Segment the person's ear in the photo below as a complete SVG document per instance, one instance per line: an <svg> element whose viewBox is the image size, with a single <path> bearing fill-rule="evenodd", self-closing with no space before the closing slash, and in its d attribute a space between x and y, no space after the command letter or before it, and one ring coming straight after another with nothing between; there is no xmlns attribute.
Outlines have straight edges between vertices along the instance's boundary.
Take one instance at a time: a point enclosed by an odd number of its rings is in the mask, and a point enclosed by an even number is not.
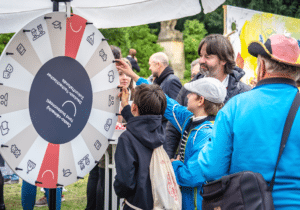
<svg viewBox="0 0 300 210"><path fill-rule="evenodd" d="M160 62L156 62L157 67L160 68L161 67L161 63Z"/></svg>
<svg viewBox="0 0 300 210"><path fill-rule="evenodd" d="M221 65L226 66L224 65L228 62L222 60L220 61Z"/></svg>
<svg viewBox="0 0 300 210"><path fill-rule="evenodd" d="M200 97L198 100L198 105L199 107L203 105L204 105L204 98L205 97L201 96Z"/></svg>
<svg viewBox="0 0 300 210"><path fill-rule="evenodd" d="M132 103L131 107L131 111L134 116L139 116L139 113L137 105L134 103Z"/></svg>

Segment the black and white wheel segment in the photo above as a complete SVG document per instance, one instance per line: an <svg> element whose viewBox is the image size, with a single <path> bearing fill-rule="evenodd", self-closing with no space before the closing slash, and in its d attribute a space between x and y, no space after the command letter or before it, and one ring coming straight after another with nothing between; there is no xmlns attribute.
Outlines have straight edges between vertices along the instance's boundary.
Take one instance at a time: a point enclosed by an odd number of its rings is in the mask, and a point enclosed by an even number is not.
<svg viewBox="0 0 300 210"><path fill-rule="evenodd" d="M108 141L112 136L115 128L119 106L118 91L117 87L119 83L118 72L113 62L114 58L109 46L100 32L91 24L87 24L87 20L75 14L68 19L66 13L54 12L37 18L29 23L12 38L3 52L0 62L0 80L3 84L0 88L0 123L1 153L9 165L21 178L34 185L47 188L54 188L71 184L77 181L79 177L83 177L93 168L103 155L108 145Z"/></svg>

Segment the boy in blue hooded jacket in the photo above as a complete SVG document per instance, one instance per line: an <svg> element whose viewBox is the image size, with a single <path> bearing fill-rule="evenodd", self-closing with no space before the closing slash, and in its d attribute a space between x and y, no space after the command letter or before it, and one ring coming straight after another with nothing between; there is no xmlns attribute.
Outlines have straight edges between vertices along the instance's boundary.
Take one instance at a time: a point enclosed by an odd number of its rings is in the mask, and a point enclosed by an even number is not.
<svg viewBox="0 0 300 210"><path fill-rule="evenodd" d="M199 154L205 143L210 140L213 123L217 113L223 106L227 91L220 81L214 78L206 77L186 84L183 86L190 92L188 95L188 103L187 107L179 105L178 102L170 98L166 94L167 102L167 107L164 116L174 125L177 130L181 132L181 139L176 159L171 159L177 182L182 188L182 210L201 209L202 202L202 198L199 193L204 180L203 176L198 163ZM126 63L120 61L117 65L118 70L122 71L133 79L139 85L144 83L149 85L149 82L135 74Z"/></svg>

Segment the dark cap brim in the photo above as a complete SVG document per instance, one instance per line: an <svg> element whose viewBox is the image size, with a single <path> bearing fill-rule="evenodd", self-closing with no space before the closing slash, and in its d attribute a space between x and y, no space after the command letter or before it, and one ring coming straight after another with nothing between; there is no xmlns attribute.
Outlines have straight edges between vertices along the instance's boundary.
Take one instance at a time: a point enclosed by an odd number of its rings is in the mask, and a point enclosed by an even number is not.
<svg viewBox="0 0 300 210"><path fill-rule="evenodd" d="M262 43L258 42L252 42L248 47L248 51L252 56L257 57L258 55L262 55L266 56L271 57L271 53L268 50Z"/></svg>
<svg viewBox="0 0 300 210"><path fill-rule="evenodd" d="M267 49L265 45L260 42L255 42L257 41L250 43L250 45L248 47L248 51L252 56L257 57L258 55L262 55L270 58L271 59L275 60L279 62L294 66L300 67L300 64L298 63L291 63L280 59L272 55L268 49Z"/></svg>

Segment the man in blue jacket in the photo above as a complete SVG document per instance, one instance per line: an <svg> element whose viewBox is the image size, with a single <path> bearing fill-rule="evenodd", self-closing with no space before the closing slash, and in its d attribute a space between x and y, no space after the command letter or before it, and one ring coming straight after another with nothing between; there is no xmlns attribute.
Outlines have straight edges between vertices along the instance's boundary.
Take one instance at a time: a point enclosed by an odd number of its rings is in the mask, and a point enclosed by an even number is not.
<svg viewBox="0 0 300 210"><path fill-rule="evenodd" d="M198 156L205 143L210 139L213 122L218 111L223 107L226 94L226 89L219 80L209 77L207 78L203 78L193 82L185 84L185 88L191 92L188 96L188 105L187 107L179 105L179 103L166 95L167 103L167 107L164 115L175 127L182 134L182 139L180 143L179 155L176 160L171 159L177 182L182 188L182 209L184 210L201 209L202 199L199 194L203 181L203 177L199 170ZM122 71L133 79L137 85L144 84L142 83L148 84L148 80L139 77L134 73L126 63L120 61L120 64L117 65L118 70ZM125 119L128 118L124 116Z"/></svg>
<svg viewBox="0 0 300 210"><path fill-rule="evenodd" d="M216 118L211 140L202 150L199 156L200 171L208 181L217 179L224 175L231 174L243 171L251 171L262 174L267 183L271 181L274 172L284 126L291 105L298 90L295 81L299 76L300 68L299 57L300 51L297 40L286 35L274 34L264 44L259 42L254 42L249 45L248 50L250 54L258 58L258 65L257 69L258 81L257 85L253 90L238 95L232 98L223 108L218 114ZM298 110L292 128L277 169L274 188L272 194L275 207L276 210L300 210L300 147L299 140L300 114Z"/></svg>

